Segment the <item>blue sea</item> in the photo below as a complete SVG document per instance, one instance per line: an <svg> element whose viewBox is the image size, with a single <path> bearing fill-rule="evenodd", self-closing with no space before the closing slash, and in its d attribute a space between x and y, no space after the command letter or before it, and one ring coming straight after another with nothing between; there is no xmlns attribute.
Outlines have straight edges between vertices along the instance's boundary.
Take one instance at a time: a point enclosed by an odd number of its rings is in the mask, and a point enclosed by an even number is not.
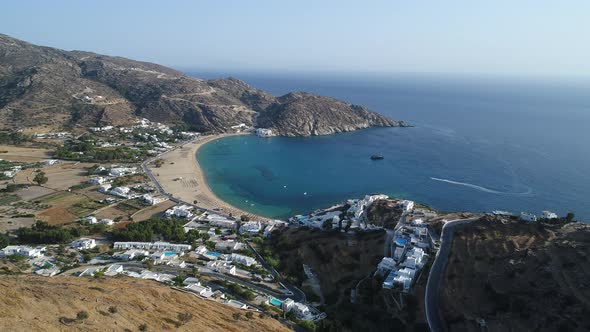
<svg viewBox="0 0 590 332"><path fill-rule="evenodd" d="M341 75L285 74L247 74L233 74L258 88L279 95L299 90L335 97L357 104L365 105L376 112L411 123L412 128L376 128L328 136L305 138L260 138L253 136L228 137L205 145L197 155L212 190L222 199L242 209L270 217L284 218L371 193L381 193L414 200L444 211L475 211L507 210L517 213L524 211L540 214L541 210L551 210L562 215L572 210L579 219L590 220L590 85L584 82L558 81L549 82L511 79L414 75L399 75L388 77ZM222 77L229 73L190 73L200 77ZM373 154L383 154L384 160L372 161L369 157Z"/></svg>

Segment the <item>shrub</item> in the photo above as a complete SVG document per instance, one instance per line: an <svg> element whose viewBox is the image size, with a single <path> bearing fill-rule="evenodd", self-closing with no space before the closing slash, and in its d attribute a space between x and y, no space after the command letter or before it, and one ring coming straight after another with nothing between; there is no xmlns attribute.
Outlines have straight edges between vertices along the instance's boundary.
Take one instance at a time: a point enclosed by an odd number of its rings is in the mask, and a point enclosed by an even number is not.
<svg viewBox="0 0 590 332"><path fill-rule="evenodd" d="M77 313L76 318L78 320L84 320L88 318L89 316L88 312L84 311L81 311Z"/></svg>

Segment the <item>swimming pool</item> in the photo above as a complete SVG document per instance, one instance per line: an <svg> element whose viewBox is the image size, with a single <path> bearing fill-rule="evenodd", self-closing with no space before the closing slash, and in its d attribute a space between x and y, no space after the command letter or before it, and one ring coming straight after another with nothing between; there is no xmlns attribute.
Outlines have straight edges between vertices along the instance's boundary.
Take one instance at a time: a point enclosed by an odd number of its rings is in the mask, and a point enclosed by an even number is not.
<svg viewBox="0 0 590 332"><path fill-rule="evenodd" d="M219 257L223 254L211 251L207 251L206 254L207 255L215 257Z"/></svg>
<svg viewBox="0 0 590 332"><path fill-rule="evenodd" d="M176 255L176 252L169 251L165 251L164 254L164 256L168 257Z"/></svg>
<svg viewBox="0 0 590 332"><path fill-rule="evenodd" d="M279 300L275 298L271 298L269 301L270 304L275 306L277 307L281 307L282 305L282 301Z"/></svg>

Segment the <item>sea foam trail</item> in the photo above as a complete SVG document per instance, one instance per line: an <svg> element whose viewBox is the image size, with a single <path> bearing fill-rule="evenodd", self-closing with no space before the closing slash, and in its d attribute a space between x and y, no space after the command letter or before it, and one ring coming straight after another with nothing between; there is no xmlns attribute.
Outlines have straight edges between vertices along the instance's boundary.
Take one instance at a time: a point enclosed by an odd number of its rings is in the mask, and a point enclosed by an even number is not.
<svg viewBox="0 0 590 332"><path fill-rule="evenodd" d="M437 181L463 186L478 190L483 192L495 194L510 195L526 195L531 193L533 189L529 188L526 192L517 193L505 192L498 191L481 186L480 186L473 184L461 182L438 178L432 177L429 178L436 181Z"/></svg>

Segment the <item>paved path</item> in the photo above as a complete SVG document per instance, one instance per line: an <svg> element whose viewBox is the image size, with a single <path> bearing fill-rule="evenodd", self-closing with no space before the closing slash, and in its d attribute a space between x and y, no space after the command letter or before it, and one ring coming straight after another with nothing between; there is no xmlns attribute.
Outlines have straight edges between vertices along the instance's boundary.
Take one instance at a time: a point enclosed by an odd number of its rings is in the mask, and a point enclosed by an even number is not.
<svg viewBox="0 0 590 332"><path fill-rule="evenodd" d="M446 330L440 310L440 292L445 269L451 249L454 233L454 228L458 226L478 220L480 218L470 218L468 219L460 219L449 221L442 227L441 241L441 245L439 250L436 255L435 260L430 271L427 283L425 297L425 305L427 320L429 327L432 332L440 332Z"/></svg>

